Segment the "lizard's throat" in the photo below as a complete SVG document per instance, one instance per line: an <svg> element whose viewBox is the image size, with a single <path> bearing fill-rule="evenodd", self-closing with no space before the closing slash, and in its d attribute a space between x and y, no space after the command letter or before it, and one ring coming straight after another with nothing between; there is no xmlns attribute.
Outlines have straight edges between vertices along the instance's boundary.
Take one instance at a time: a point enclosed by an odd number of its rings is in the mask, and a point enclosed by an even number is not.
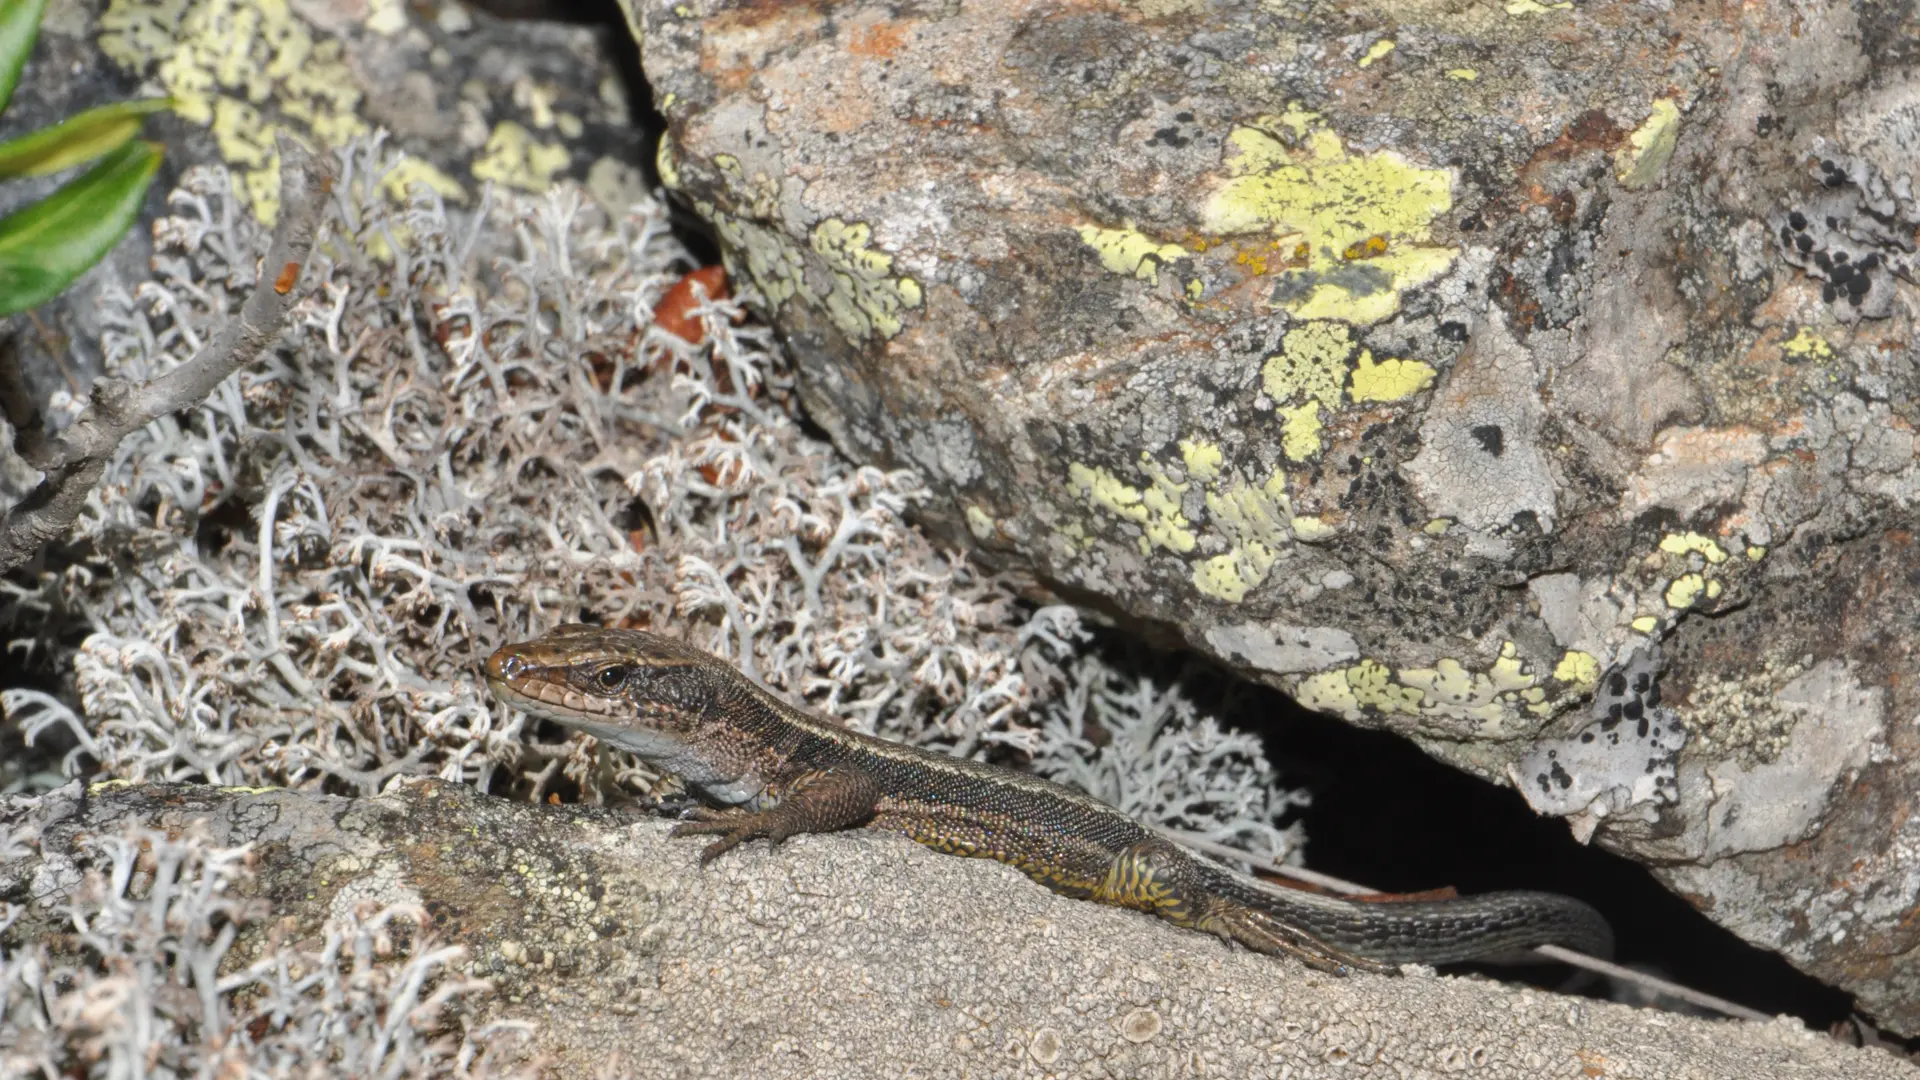
<svg viewBox="0 0 1920 1080"><path fill-rule="evenodd" d="M501 680L489 678L489 685L497 700L535 716L590 735L608 745L632 753L648 763L679 776L695 792L713 802L732 806L755 801L766 787L756 772L727 770L700 751L683 733L649 726L629 718L601 717L559 706L520 691Z"/></svg>

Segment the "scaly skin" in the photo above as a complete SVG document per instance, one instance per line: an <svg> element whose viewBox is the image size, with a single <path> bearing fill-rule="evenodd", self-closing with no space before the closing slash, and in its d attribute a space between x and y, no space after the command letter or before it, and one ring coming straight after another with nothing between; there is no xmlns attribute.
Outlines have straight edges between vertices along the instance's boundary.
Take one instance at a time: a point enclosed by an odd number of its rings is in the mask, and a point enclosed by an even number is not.
<svg viewBox="0 0 1920 1080"><path fill-rule="evenodd" d="M1105 803L1040 778L993 765L963 760L853 732L773 697L722 661L674 640L645 632L569 624L535 641L503 647L485 663L489 685L498 700L616 745L682 777L695 794L724 810L676 827L672 835L718 835L702 854L703 864L748 839L765 837L775 844L799 832L827 832L860 826L895 831L942 852L1004 861L1061 894L1153 913L1181 926L1210 932L1265 953L1290 955L1327 972L1390 971L1398 962L1445 963L1503 954L1553 942L1603 958L1611 953L1611 931L1598 913L1577 900L1549 893L1515 891L1433 901L1368 903L1261 885L1194 858Z"/></svg>

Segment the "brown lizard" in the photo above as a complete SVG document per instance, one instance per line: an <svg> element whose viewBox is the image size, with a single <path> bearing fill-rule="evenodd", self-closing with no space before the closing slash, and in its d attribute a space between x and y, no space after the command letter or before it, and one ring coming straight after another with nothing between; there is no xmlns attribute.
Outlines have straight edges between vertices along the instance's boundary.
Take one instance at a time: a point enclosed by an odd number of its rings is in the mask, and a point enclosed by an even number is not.
<svg viewBox="0 0 1920 1080"><path fill-rule="evenodd" d="M498 700L621 748L681 777L693 794L722 810L676 826L670 835L717 835L700 856L703 864L749 839L763 837L776 845L793 834L865 827L896 832L944 853L991 858L1014 866L1058 893L1156 914L1180 926L1206 931L1264 953L1291 955L1322 971L1386 971L1404 961L1437 964L1518 953L1535 945L1556 943L1603 958L1611 953L1611 931L1601 915L1579 900L1546 892L1511 891L1440 900L1370 903L1264 885L1195 858L1106 803L1049 781L996 765L960 759L851 731L775 697L724 662L678 641L642 631L567 624L539 639L498 649L486 662L486 679Z"/></svg>

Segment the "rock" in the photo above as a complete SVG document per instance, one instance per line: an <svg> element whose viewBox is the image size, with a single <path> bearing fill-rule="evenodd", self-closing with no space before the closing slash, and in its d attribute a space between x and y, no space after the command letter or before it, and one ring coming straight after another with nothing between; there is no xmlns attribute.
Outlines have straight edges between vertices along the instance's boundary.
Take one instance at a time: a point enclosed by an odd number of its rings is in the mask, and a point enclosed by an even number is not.
<svg viewBox="0 0 1920 1080"><path fill-rule="evenodd" d="M70 788L38 800L0 800L0 835L37 839L0 866L0 896L33 900L5 944L68 932L49 904L95 860L88 843L131 826L253 848L249 892L273 909L239 937L226 970L276 941L316 940L343 912L406 904L427 911L430 943L396 934L376 959L397 964L407 950L464 946L467 962L446 975L487 977L491 991L464 998L464 1026L528 1024L545 1073L591 1075L639 1067L651 1076L1148 1075L1321 1076L1347 1067L1416 1075L1464 1070L1489 1078L1579 1075L1599 1060L1619 1075L1894 1080L1920 1074L1886 1052L1848 1048L1784 1018L1766 1025L1718 1022L1434 974L1333 979L1132 913L1056 896L999 863L943 857L898 838L862 833L799 837L773 853L759 843L701 869L692 843L667 841L665 822L597 809L516 804L436 781L404 781L377 799L171 785L101 785L83 807ZM328 1045L338 1048L355 1033L332 1028Z"/></svg>
<svg viewBox="0 0 1920 1080"><path fill-rule="evenodd" d="M658 156L663 180L714 225L737 279L755 286L792 347L812 416L854 457L917 467L938 495L924 519L947 537L1130 621L1170 628L1192 646L1317 708L1407 735L1442 760L1520 789L1606 846L1644 862L1719 921L1842 988L1894 1030L1920 1034L1919 876L1917 711L1911 516L1920 485L1915 449L1914 153L1920 138L1915 14L1766 2L1710 11L1615 3L1046 5L1020 0L942 7L625 0L668 131ZM1636 752L1560 753L1614 735L1630 702Z"/></svg>

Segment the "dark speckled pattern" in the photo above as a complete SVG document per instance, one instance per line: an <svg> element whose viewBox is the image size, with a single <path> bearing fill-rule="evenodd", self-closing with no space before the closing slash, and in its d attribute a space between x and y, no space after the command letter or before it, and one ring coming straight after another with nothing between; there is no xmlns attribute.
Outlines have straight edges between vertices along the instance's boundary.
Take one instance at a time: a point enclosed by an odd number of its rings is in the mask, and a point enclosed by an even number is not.
<svg viewBox="0 0 1920 1080"><path fill-rule="evenodd" d="M857 734L779 700L719 660L674 640L645 632L572 625L495 652L486 663L488 682L499 700L595 735L681 774L710 801L739 807L678 828L675 833L719 836L703 853L703 862L751 838L780 840L800 832L825 832L862 825L898 832L944 853L997 859L1062 894L1140 910L1271 953L1291 955L1325 971L1388 970L1397 962L1445 963L1497 955L1552 942L1602 957L1611 953L1611 932L1597 912L1575 899L1548 893L1516 891L1437 901L1367 903L1262 885L1197 860L1105 803L1027 774Z"/></svg>

